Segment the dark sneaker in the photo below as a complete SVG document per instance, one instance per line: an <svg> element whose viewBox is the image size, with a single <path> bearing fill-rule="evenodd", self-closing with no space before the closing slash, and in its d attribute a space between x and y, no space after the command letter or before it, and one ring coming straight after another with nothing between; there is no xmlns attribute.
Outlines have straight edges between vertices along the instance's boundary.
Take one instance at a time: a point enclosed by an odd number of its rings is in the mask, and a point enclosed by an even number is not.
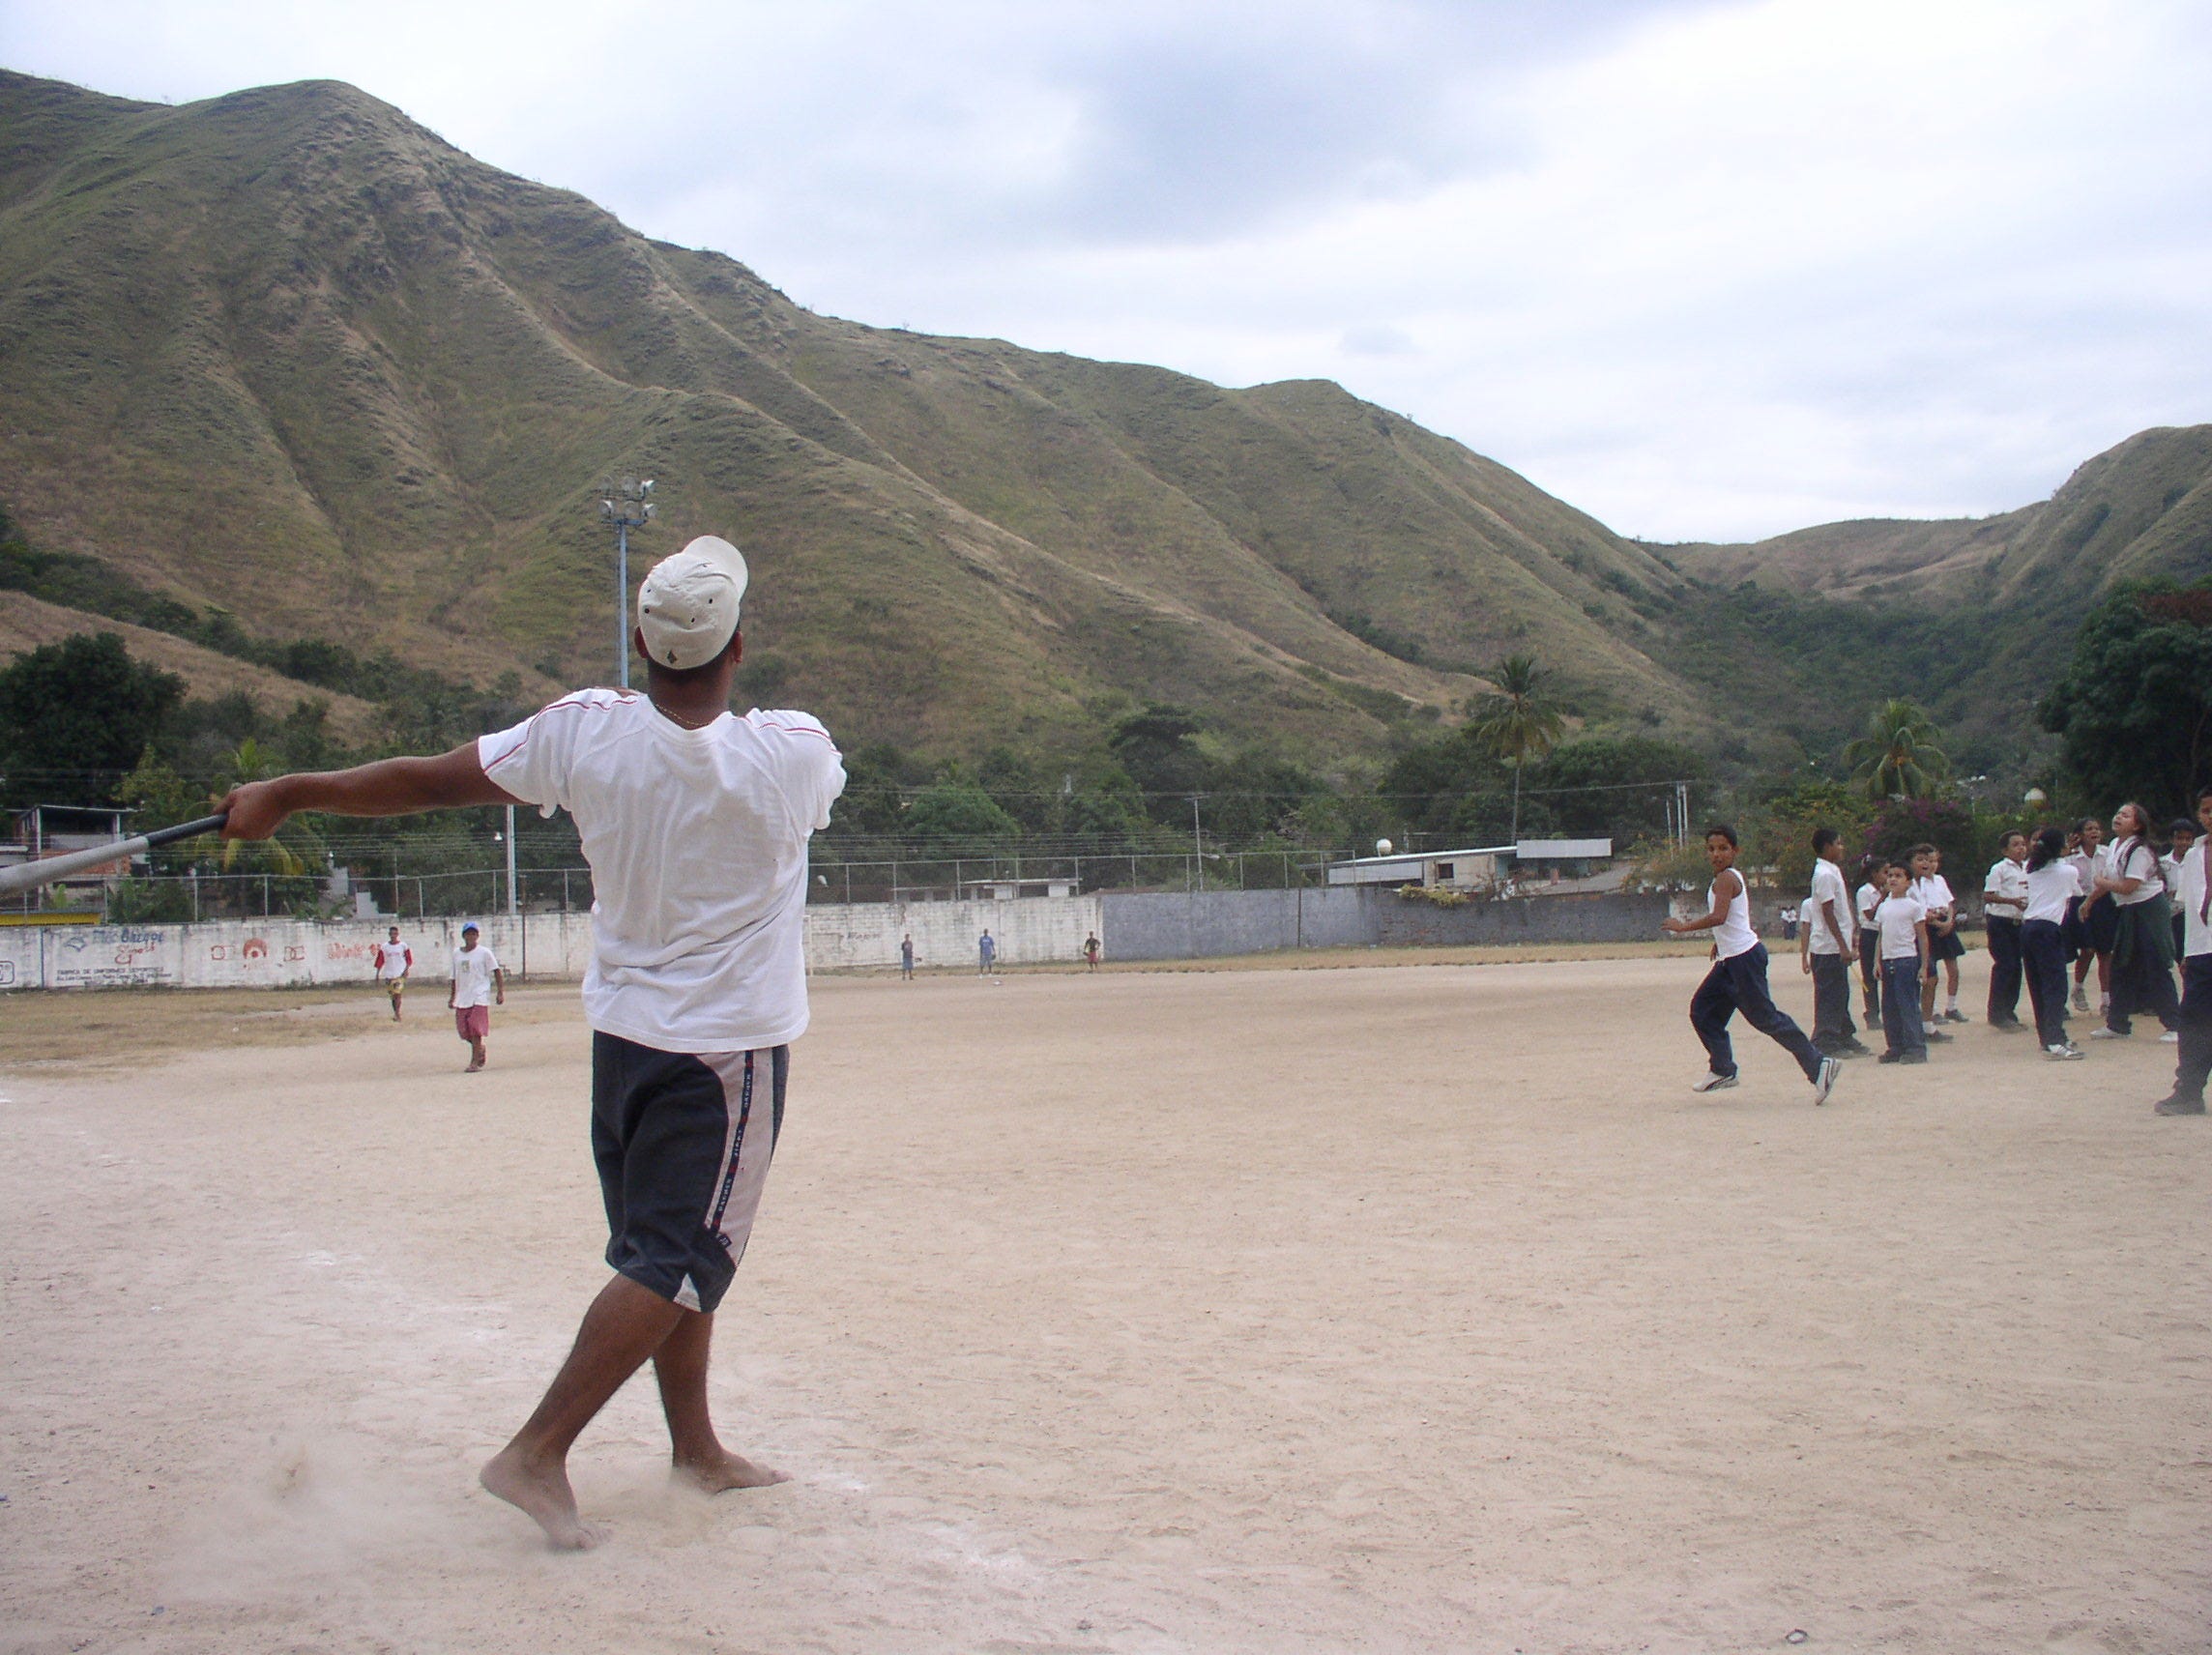
<svg viewBox="0 0 2212 1655"><path fill-rule="evenodd" d="M1930 1060L1924 1049L1917 1051L1908 1051L1901 1055L1898 1060L1902 1063L1908 1064L1925 1064Z"/></svg>
<svg viewBox="0 0 2212 1655"><path fill-rule="evenodd" d="M1961 1024L1965 1024L1972 1021L1967 1015L1954 1007L1943 1012L1941 1020L1948 1023Z"/></svg>
<svg viewBox="0 0 2212 1655"><path fill-rule="evenodd" d="M1897 1051L1883 1051L1877 1058L1878 1062L1884 1064L1890 1064L1899 1062L1903 1060L1905 1054Z"/></svg>
<svg viewBox="0 0 2212 1655"><path fill-rule="evenodd" d="M1924 1031L1924 1039L1930 1043L1948 1043L1953 1040L1954 1036L1932 1028Z"/></svg>
<svg viewBox="0 0 2212 1655"><path fill-rule="evenodd" d="M2175 1093L2160 1101L2154 1108L2154 1113L2161 1117L2198 1116L2206 1114L2206 1105L2203 1098L2186 1099Z"/></svg>

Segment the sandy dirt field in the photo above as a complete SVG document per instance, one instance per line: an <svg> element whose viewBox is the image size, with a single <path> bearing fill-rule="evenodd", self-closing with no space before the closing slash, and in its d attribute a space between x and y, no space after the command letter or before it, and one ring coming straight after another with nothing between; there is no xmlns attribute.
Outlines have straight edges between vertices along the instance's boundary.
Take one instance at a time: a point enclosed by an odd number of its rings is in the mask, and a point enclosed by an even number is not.
<svg viewBox="0 0 2212 1655"><path fill-rule="evenodd" d="M726 1438L795 1480L713 1500L670 1487L651 1383L627 1388L580 1444L571 1468L605 1546L560 1556L473 1477L534 1403L599 1284L602 1233L585 1138L588 1038L568 989L527 989L494 1024L491 1070L474 1078L437 1004L393 1030L373 995L72 1000L113 1038L71 1044L58 998L0 1003L0 1651L1149 1652L1877 1650L2168 1652L2212 1648L2212 1138L2202 1120L2155 1119L2173 1052L2142 1036L2068 1066L1977 1025L1919 1070L1854 1062L1823 1110L1775 1047L1748 1035L1741 1089L1700 1098L1685 1005L1701 963L1656 955L1625 961L819 981L769 1200L719 1326L713 1393ZM1777 986L1793 1012L1809 998L1788 960Z"/></svg>

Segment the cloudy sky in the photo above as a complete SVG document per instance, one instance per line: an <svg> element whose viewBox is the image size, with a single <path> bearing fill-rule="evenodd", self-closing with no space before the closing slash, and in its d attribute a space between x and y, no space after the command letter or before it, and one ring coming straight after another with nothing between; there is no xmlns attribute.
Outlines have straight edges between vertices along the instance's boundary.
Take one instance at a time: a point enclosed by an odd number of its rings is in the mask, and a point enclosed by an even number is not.
<svg viewBox="0 0 2212 1655"><path fill-rule="evenodd" d="M1980 514L2041 499L2081 460L2145 425L2212 421L2212 15L2201 0L914 0L312 4L309 0L0 0L0 64L129 96L180 102L310 75L349 79L495 165L587 193L652 236L726 250L818 312L1170 366L1231 385L1322 375L1459 439L1626 532L1665 539L1747 537L1844 516Z"/></svg>

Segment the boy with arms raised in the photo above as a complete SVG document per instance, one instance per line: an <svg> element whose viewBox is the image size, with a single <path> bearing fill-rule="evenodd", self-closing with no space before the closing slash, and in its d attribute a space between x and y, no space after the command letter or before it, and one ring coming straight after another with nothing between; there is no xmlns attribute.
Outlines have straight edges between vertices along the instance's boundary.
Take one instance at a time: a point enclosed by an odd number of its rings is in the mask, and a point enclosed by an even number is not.
<svg viewBox="0 0 2212 1655"><path fill-rule="evenodd" d="M845 784L840 756L820 722L800 712L730 713L727 703L743 646L737 623L747 577L743 557L727 541L705 536L653 567L638 595L634 642L650 663L647 693L588 689L554 702L523 724L434 758L390 760L336 773L287 776L239 789L226 799L228 837L264 838L295 810L372 816L503 801L567 808L575 819L595 884L594 947L582 993L594 1033L592 1137L611 1235L605 1258L615 1273L586 1312L573 1348L533 1416L481 1472L483 1487L534 1518L556 1547L584 1548L597 1538L580 1518L565 1469L568 1448L608 1399L649 1359L655 1367L678 1472L711 1493L780 1480L719 1443L709 1415L706 1378L713 1314L744 1251L783 1114L790 1044L807 1025L802 939L807 843Z"/></svg>
<svg viewBox="0 0 2212 1655"><path fill-rule="evenodd" d="M1713 965L1692 1000L1689 1016L1709 1059L1709 1070L1692 1089L1703 1092L1737 1086L1737 1071L1727 1025L1739 1009L1751 1026L1776 1041L1795 1058L1813 1088L1815 1104L1826 1101L1841 1066L1836 1059L1819 1054L1796 1024L1774 1005L1767 986L1768 955L1751 924L1748 892L1743 877L1734 869L1738 838L1732 827L1716 824L1705 832L1705 848L1713 873L1706 915L1694 919L1667 918L1662 929L1678 936L1705 930L1713 933Z"/></svg>

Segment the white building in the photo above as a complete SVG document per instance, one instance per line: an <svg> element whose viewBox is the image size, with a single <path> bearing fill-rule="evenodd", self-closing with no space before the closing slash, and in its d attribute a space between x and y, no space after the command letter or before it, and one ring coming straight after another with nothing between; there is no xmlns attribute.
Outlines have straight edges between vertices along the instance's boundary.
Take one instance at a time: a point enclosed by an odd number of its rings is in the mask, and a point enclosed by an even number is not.
<svg viewBox="0 0 2212 1655"><path fill-rule="evenodd" d="M1526 840L1510 845L1361 857L1329 864L1326 875L1329 886L1378 885L1397 886L1410 885L1470 890L1492 889L1508 881L1518 885L1586 878L1613 855L1610 838L1586 839Z"/></svg>

